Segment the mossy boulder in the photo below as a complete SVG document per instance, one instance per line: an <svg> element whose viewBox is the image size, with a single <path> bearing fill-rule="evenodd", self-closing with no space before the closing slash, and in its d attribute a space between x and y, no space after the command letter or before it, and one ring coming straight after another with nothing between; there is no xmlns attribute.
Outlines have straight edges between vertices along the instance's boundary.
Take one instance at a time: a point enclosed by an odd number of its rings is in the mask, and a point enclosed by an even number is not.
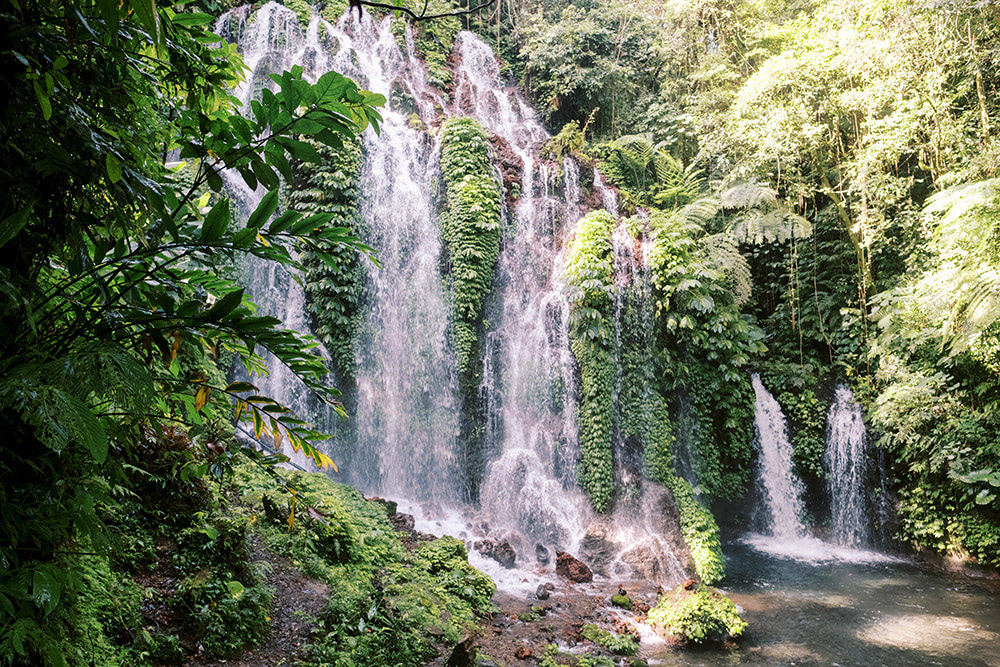
<svg viewBox="0 0 1000 667"><path fill-rule="evenodd" d="M697 645L713 642L721 642L740 637L747 626L740 616L735 604L718 590L710 586L689 583L680 585L662 597L648 615L648 622L655 631L669 641L682 645Z"/></svg>

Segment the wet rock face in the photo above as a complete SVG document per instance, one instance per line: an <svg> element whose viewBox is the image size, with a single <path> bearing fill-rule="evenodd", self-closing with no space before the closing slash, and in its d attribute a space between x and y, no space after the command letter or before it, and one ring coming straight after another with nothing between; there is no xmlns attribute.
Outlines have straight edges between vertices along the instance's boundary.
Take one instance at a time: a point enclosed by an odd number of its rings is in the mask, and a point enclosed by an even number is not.
<svg viewBox="0 0 1000 667"><path fill-rule="evenodd" d="M603 573L605 568L613 561L619 549L619 545L612 539L612 528L606 521L595 521L588 528L580 545L581 555L587 562L592 564L599 573Z"/></svg>
<svg viewBox="0 0 1000 667"><path fill-rule="evenodd" d="M621 560L631 567L636 577L644 579L656 579L660 574L661 567L656 554L648 545L637 545L622 554Z"/></svg>
<svg viewBox="0 0 1000 667"><path fill-rule="evenodd" d="M560 551L556 553L556 573L565 578L576 583L586 583L593 581L593 574L591 570L587 565L568 553Z"/></svg>

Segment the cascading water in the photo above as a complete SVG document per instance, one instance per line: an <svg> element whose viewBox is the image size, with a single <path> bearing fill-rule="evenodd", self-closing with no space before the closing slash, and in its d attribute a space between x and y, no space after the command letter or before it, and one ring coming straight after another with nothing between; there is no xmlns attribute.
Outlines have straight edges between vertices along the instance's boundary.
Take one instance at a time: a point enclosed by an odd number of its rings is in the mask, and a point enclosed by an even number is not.
<svg viewBox="0 0 1000 667"><path fill-rule="evenodd" d="M448 306L438 270L442 248L433 191L439 177L438 148L425 133L410 126L407 116L391 99L394 87L402 88L425 124L434 121L433 98L410 46L404 54L391 30L391 18L376 24L366 14L360 22L344 18L329 34L341 44L332 67L387 98L380 137L366 132L360 190L363 194L361 213L369 233L365 240L378 250L381 267L370 272L364 300L370 308L357 353L357 393L356 435L350 480L365 490L415 499L456 500L459 487L455 453L458 425L454 361L447 345Z"/></svg>
<svg viewBox="0 0 1000 667"><path fill-rule="evenodd" d="M791 444L789 440L787 425L779 404L763 385L758 374L753 374L752 383L756 398L755 409L755 433L754 443L759 455L759 484L762 488L764 502L769 522L768 530L772 536L784 539L796 539L806 537L807 531L801 520L806 511L802 500L803 487L793 469Z"/></svg>
<svg viewBox="0 0 1000 667"><path fill-rule="evenodd" d="M572 482L572 464L576 448L574 365L568 342L568 307L559 277L563 265L560 239L580 215L578 170L572 159L562 162L563 197L555 196L551 165L536 163L533 146L549 138L528 106L500 83L498 64L490 48L470 32L459 33L455 43L459 62L456 73L455 110L471 115L505 142L522 163L520 196L507 223L506 242L499 257L496 282L499 294L495 329L488 331L484 347L485 370L482 389L488 411L497 420L487 431L487 449L500 455L487 466L481 492L482 510L492 521L549 547L570 548L591 516L586 497Z"/></svg>
<svg viewBox="0 0 1000 667"><path fill-rule="evenodd" d="M517 545L520 562L535 553L540 562L553 549L574 550L600 534L613 546L603 564L618 577L640 572L668 583L685 577L669 542L662 538L664 491L650 484L643 496L623 501L613 517L595 518L586 495L576 485L574 468L579 456L576 421L576 365L569 346L567 301L561 279L564 242L582 213L579 165L570 157L557 164L536 159L537 146L549 138L532 109L500 82L499 66L490 48L470 32L457 36L454 102L449 105L427 84L424 65L416 57L408 29L400 41L387 20L342 18L336 27L314 15L305 31L292 11L270 2L253 15L244 7L222 17L218 30L239 43L252 73L236 96L248 101L270 84L267 73L300 63L311 80L330 68L356 80L362 87L386 96L381 135L364 135L360 211L364 224L364 240L378 250L381 267L368 271L363 302L367 316L357 349L356 410L341 441L349 441L349 450L335 452L351 482L363 490L392 496L417 515L418 528L462 534L468 538L505 536ZM439 178L439 147L433 136L409 120L414 111L425 127L437 125L442 108L446 115L471 115L491 131L510 162L521 161L520 190L505 216L504 241L496 272L494 297L488 306L480 393L485 410L485 451L490 458L479 487L481 510L474 513L460 505L465 472L457 460L461 405L447 331L449 307L440 271L441 245L435 193ZM250 291L263 307L297 330L308 330L304 293L285 271L259 262L250 268ZM292 378L280 379L280 371L257 381L261 391L289 404L330 428L332 421L296 399L304 392ZM623 230L620 238L623 288L648 289L647 263ZM615 193L595 174L595 186L610 212L617 212ZM250 210L260 193L233 192ZM473 554L475 564L502 578L495 565ZM637 461L618 466L624 474L639 475Z"/></svg>
<svg viewBox="0 0 1000 667"><path fill-rule="evenodd" d="M867 463L866 432L861 408L850 389L841 383L836 389L835 400L829 411L827 421L827 446L824 458L828 474L828 488L830 496L832 537L837 544L855 547L863 546L869 542L869 531L865 490L865 472Z"/></svg>

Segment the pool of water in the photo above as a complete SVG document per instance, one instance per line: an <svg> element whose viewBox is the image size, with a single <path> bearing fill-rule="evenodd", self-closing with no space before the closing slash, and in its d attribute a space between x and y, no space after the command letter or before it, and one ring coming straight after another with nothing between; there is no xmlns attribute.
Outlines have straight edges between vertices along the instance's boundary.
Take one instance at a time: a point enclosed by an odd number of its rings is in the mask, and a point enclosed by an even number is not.
<svg viewBox="0 0 1000 667"><path fill-rule="evenodd" d="M873 553L831 547L810 538L797 544L775 542L773 538L748 535L724 545L728 563L728 576L722 587L741 608L750 628L737 647L687 652L662 645L649 651L650 665L804 665L879 666L940 665L949 667L1000 666L1000 591L995 585L949 574L927 571L908 561Z"/></svg>

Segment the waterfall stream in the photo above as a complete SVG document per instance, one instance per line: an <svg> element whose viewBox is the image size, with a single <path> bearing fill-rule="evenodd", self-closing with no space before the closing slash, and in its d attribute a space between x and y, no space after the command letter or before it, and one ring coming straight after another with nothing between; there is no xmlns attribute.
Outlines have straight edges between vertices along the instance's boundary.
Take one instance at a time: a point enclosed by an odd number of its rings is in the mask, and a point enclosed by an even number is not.
<svg viewBox="0 0 1000 667"><path fill-rule="evenodd" d="M771 535L778 538L795 540L806 536L806 529L802 522L805 511L802 499L803 487L793 468L792 451L786 421L778 403L763 385L758 374L753 374L752 383L756 398L755 409L755 434L754 443L759 455L759 482L762 487L768 522L768 529Z"/></svg>
<svg viewBox="0 0 1000 667"><path fill-rule="evenodd" d="M827 421L827 446L824 459L827 468L831 510L831 528L833 540L840 545L858 547L869 543L867 507L865 495L865 472L867 460L865 425L861 408L850 389L844 385L839 385L836 390L834 402L829 411Z"/></svg>

